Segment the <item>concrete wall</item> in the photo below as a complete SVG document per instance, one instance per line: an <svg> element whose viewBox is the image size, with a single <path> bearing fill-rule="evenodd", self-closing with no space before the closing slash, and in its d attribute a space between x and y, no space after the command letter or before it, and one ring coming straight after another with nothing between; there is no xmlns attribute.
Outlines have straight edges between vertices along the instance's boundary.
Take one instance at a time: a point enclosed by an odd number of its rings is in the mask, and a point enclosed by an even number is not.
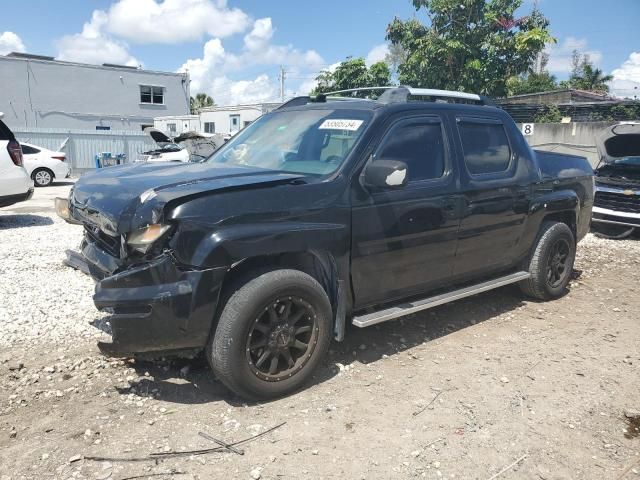
<svg viewBox="0 0 640 480"><path fill-rule="evenodd" d="M612 123L606 122L579 122L577 123L562 124L556 123L538 124L534 124L534 134L525 137L531 147L537 149L583 156L587 157L591 164L595 167L599 161L596 148L596 138L600 131ZM522 131L523 123L518 125Z"/></svg>
<svg viewBox="0 0 640 480"><path fill-rule="evenodd" d="M63 128L96 130L96 126L111 127L111 130L141 130L141 125L152 125L155 117L170 115L184 115L189 113L189 81L186 75L180 74L42 60L29 59L0 56L0 109L5 115L4 120L10 128ZM144 104L140 102L140 84L164 87L164 105Z"/></svg>
<svg viewBox="0 0 640 480"><path fill-rule="evenodd" d="M127 163L135 160L139 153L153 149L158 147L148 135L141 131L98 131L51 129L27 129L18 127L12 129L18 141L26 142L56 151L61 150L67 154L67 160L71 166L73 175L77 176L87 171L95 169L95 155L104 152L111 152L114 156L123 153L127 155Z"/></svg>

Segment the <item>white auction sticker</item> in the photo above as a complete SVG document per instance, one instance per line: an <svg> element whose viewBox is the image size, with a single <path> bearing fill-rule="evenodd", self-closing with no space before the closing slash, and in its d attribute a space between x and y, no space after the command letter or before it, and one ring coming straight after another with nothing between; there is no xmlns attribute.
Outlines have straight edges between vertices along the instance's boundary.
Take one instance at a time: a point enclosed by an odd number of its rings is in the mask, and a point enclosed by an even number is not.
<svg viewBox="0 0 640 480"><path fill-rule="evenodd" d="M363 120L334 119L327 119L320 125L319 129L331 129L340 130L355 131L359 129L363 122Z"/></svg>

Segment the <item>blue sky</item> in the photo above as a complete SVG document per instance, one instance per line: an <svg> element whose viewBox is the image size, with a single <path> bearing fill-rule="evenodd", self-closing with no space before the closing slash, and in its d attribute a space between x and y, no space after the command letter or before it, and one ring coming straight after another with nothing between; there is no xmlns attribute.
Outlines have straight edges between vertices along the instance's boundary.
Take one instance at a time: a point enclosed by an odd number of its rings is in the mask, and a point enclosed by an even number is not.
<svg viewBox="0 0 640 480"><path fill-rule="evenodd" d="M0 54L13 50L22 50L80 62L142 64L145 68L172 71L188 68L192 78L192 89L207 91L220 103L269 100L278 95L278 70L281 63L288 69L287 94L302 93L311 86L318 71L351 56L367 56L373 61L383 56L385 27L394 16L408 18L416 14L410 0L325 0L321 2L245 0L71 0L53 2L49 0L24 0L20 2L5 2L0 20ZM640 18L640 0L539 0L539 7L550 20L552 32L559 42L550 48L551 59L549 67L558 78L567 78L571 51L575 48L589 54L600 67L616 76L613 88L627 94L640 80L640 33L637 25ZM525 15L531 10L533 0L525 0L520 14Z"/></svg>

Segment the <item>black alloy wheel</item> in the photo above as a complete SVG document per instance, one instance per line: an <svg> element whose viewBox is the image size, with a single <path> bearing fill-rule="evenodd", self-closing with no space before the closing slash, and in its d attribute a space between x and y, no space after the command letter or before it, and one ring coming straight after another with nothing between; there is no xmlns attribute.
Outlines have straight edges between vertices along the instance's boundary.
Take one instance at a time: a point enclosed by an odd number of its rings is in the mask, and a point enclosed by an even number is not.
<svg viewBox="0 0 640 480"><path fill-rule="evenodd" d="M207 348L207 356L215 376L231 390L243 398L254 400L262 400L275 398L292 393L311 380L328 349L333 334L333 312L327 293L316 279L304 272L292 269L276 269L235 279L221 299L221 312Z"/></svg>
<svg viewBox="0 0 640 480"><path fill-rule="evenodd" d="M565 238L560 238L551 246L548 257L547 266L547 281L550 287L554 289L562 285L565 280L565 278L569 273L569 259L571 248L568 242Z"/></svg>
<svg viewBox="0 0 640 480"><path fill-rule="evenodd" d="M249 366L256 376L265 381L276 382L291 377L303 368L310 359L318 340L317 315L311 305L301 298L289 296L275 300L265 307L263 313L255 319L247 338L246 345L246 355Z"/></svg>

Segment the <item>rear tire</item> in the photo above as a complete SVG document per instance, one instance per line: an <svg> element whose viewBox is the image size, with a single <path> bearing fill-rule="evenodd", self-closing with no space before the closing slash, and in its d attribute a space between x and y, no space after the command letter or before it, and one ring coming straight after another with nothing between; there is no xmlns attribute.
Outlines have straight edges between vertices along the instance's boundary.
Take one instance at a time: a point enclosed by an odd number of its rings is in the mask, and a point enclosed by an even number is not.
<svg viewBox="0 0 640 480"><path fill-rule="evenodd" d="M31 177L34 181L34 185L37 187L45 187L50 185L53 181L54 176L52 172L46 168L38 168L33 172Z"/></svg>
<svg viewBox="0 0 640 480"><path fill-rule="evenodd" d="M301 271L282 269L260 274L233 292L224 306L214 333L207 348L207 357L214 373L218 379L239 396L254 400L275 398L294 392L309 380L325 355L331 341L332 327L332 309L328 298L323 288L315 279Z"/></svg>
<svg viewBox="0 0 640 480"><path fill-rule="evenodd" d="M528 270L531 275L529 279L520 282L520 289L528 296L540 300L549 300L559 298L566 292L566 288L571 278L575 257L576 245L575 238L571 230L566 224L557 222L543 222L541 229L533 254L528 264Z"/></svg>

